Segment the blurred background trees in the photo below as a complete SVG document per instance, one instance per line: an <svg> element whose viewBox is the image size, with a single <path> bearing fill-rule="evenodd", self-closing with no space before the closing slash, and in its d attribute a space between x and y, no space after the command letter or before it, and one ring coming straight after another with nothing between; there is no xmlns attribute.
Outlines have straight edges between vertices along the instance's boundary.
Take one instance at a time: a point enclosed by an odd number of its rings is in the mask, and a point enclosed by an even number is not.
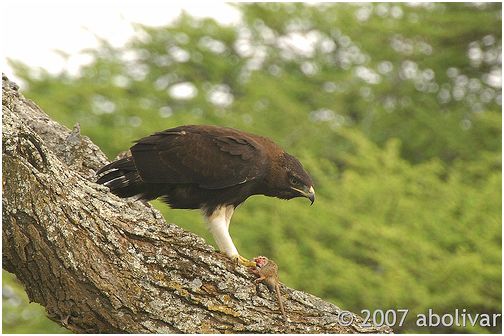
<svg viewBox="0 0 504 336"><path fill-rule="evenodd" d="M395 327L396 332L498 332L502 325L487 329L479 327L420 328L415 325L415 316L431 308L440 315L464 308L470 313L501 313L501 3L355 4L260 4L237 4L244 18L240 25L224 26L211 19L196 19L186 14L167 27L136 26L137 34L126 46L118 49L103 41L98 49L82 51L94 59L75 76L65 72L55 75L11 60L11 65L26 87L24 93L57 120L71 128L78 121L83 131L111 157L131 146L132 141L159 130L183 124L214 124L233 127L270 137L301 160L314 179L318 199L312 208L300 199L287 202L259 197L250 198L235 214L231 230L239 250L247 257L264 254L281 264L281 279L286 285L307 291L351 311L406 308L410 310L405 326ZM155 201L167 219L212 241L198 212L172 210ZM27 314L11 314L27 308L21 304L6 306L5 288L16 289L14 279L4 280L4 332L21 331Z"/></svg>

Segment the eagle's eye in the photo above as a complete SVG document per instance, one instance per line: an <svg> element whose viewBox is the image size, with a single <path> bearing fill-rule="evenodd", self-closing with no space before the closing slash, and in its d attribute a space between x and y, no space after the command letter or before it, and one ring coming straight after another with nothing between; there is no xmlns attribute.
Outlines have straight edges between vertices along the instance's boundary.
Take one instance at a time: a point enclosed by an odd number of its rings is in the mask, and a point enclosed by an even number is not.
<svg viewBox="0 0 504 336"><path fill-rule="evenodd" d="M291 176L289 177L289 181L292 185L296 186L300 186L301 184L300 180L293 176Z"/></svg>

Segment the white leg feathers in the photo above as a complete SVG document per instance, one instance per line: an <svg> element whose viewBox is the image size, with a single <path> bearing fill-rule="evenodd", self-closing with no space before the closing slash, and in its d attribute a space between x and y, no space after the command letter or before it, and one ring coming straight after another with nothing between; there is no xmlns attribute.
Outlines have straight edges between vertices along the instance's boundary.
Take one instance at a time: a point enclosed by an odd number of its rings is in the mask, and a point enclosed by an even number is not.
<svg viewBox="0 0 504 336"><path fill-rule="evenodd" d="M239 256L238 252L235 246L229 233L229 227L230 221L234 211L234 207L231 205L218 207L211 215L205 217L207 221L209 229L213 236L217 245L221 252L224 252L229 258L234 258Z"/></svg>
<svg viewBox="0 0 504 336"><path fill-rule="evenodd" d="M229 231L229 229L231 218L234 212L234 207L232 206L227 206L226 208L225 215L226 219L226 223L228 231Z"/></svg>

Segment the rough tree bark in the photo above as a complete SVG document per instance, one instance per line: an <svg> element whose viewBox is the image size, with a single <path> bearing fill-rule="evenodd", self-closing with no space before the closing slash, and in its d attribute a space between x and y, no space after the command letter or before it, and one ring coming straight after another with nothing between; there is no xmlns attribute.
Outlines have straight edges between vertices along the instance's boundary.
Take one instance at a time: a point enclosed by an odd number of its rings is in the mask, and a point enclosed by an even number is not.
<svg viewBox="0 0 504 336"><path fill-rule="evenodd" d="M243 266L236 266L197 236L163 220L159 212L142 202L121 199L109 193L107 188L94 183L94 172L108 161L105 155L88 138L80 136L78 126L71 131L50 119L40 108L20 94L16 85L2 75L3 129L3 214L3 268L15 274L24 285L30 299L45 306L49 317L72 331L100 333L187 333L254 332L325 333L390 332L390 328L362 327L362 318L352 314L354 322L347 326L343 325L341 309L314 296L282 286L283 297L290 322L285 322L279 313L275 297L261 284L257 293L253 278Z"/></svg>

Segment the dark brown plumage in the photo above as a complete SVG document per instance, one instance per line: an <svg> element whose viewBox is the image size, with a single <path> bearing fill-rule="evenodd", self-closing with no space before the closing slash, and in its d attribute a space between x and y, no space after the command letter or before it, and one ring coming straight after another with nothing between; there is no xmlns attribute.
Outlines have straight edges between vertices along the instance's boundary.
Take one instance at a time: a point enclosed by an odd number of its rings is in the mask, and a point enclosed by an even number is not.
<svg viewBox="0 0 504 336"><path fill-rule="evenodd" d="M215 238L217 230L223 239L227 240L220 227L225 220L226 230L235 207L244 201L250 196L259 194L286 199L297 197L308 197L313 203L314 197L313 184L311 179L297 159L285 152L269 139L230 128L214 126L192 125L178 127L159 132L141 139L131 148L131 156L113 162L100 169L97 182L108 186L113 193L121 197L135 196L145 200L161 198L173 208L188 209L203 209ZM233 244L229 241L220 243L216 236L217 245L229 255L235 253L234 246L220 246Z"/></svg>

